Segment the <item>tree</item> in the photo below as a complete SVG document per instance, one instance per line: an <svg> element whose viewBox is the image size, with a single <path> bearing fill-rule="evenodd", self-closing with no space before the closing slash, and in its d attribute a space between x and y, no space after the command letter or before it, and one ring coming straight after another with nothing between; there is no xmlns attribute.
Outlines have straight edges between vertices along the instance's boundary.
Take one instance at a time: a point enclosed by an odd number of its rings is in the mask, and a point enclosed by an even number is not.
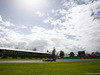
<svg viewBox="0 0 100 75"><path fill-rule="evenodd" d="M19 49L19 47L14 48L17 49Z"/></svg>
<svg viewBox="0 0 100 75"><path fill-rule="evenodd" d="M47 54L49 52L47 49Z"/></svg>
<svg viewBox="0 0 100 75"><path fill-rule="evenodd" d="M74 57L74 52L70 52L69 56L70 54L70 57Z"/></svg>
<svg viewBox="0 0 100 75"><path fill-rule="evenodd" d="M33 51L37 51L36 47L35 49L34 47Z"/></svg>
<svg viewBox="0 0 100 75"><path fill-rule="evenodd" d="M58 57L59 56L58 52L56 56Z"/></svg>
<svg viewBox="0 0 100 75"><path fill-rule="evenodd" d="M100 56L100 53L99 52L95 52L96 56Z"/></svg>
<svg viewBox="0 0 100 75"><path fill-rule="evenodd" d="M61 50L60 53L60 58L63 58L64 56L64 51Z"/></svg>
<svg viewBox="0 0 100 75"><path fill-rule="evenodd" d="M52 54L55 59L55 54L56 50L57 49L53 48Z"/></svg>

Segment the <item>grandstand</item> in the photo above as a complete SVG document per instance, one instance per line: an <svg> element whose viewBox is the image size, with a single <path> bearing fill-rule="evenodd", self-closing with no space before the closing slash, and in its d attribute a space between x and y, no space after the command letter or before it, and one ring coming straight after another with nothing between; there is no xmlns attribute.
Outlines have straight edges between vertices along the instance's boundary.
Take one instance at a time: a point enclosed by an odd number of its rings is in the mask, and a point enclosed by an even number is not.
<svg viewBox="0 0 100 75"><path fill-rule="evenodd" d="M0 48L0 58L28 58L32 59L33 58L37 58L35 59L40 58L40 59L43 58L52 58L52 54L45 52L34 51L30 50L26 50L16 49L4 48Z"/></svg>

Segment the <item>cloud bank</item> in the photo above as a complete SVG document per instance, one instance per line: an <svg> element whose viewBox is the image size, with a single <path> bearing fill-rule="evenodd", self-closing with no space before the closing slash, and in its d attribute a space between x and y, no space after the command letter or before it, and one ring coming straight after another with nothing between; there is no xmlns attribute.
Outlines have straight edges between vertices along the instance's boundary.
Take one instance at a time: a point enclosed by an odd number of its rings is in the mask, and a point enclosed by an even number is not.
<svg viewBox="0 0 100 75"><path fill-rule="evenodd" d="M42 51L46 51L47 49L50 51L55 47L58 53L61 49L62 50L67 53L71 52L72 51L76 53L80 50L84 50L87 52L98 51L100 52L100 32L100 1L98 0L62 0L61 3L61 8L56 9L52 9L51 12L52 15L47 16L43 21L44 23L45 24L49 26L50 24L52 27L52 29L48 29L44 27L37 26L33 26L29 31L32 33L28 34L24 34L19 32L21 31L17 31L15 27L15 30L11 28L11 27L15 26L16 28L16 25L11 23L10 21L3 21L1 15L0 18L0 46L3 47L17 48L24 49L31 49L37 48L37 50ZM43 17L44 14L37 12L36 14ZM27 27L23 25L23 27L24 27L26 28ZM10 28L6 28L9 26Z"/></svg>

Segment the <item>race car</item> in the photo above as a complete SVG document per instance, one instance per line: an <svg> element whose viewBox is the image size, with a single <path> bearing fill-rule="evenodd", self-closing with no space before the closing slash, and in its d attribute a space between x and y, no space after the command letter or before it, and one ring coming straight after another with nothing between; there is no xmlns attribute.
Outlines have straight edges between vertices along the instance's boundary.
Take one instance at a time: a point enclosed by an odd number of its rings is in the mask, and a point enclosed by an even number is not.
<svg viewBox="0 0 100 75"><path fill-rule="evenodd" d="M56 61L56 58L52 58L50 59L46 59L42 61Z"/></svg>

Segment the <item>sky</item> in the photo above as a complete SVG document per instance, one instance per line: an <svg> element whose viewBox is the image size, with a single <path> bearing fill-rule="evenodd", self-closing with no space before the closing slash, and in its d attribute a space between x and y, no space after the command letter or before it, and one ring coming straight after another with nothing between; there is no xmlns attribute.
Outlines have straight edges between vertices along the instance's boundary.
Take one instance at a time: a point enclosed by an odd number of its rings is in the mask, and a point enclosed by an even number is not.
<svg viewBox="0 0 100 75"><path fill-rule="evenodd" d="M73 52L77 53L79 51L84 50L88 53L92 52L96 52L96 51L100 52L100 0L0 0L0 47L7 48L15 48L31 50L35 48L39 51L43 51L44 52L48 50L51 51L52 51L54 47L56 50L56 52L59 52L61 50L62 50L66 53Z"/></svg>

